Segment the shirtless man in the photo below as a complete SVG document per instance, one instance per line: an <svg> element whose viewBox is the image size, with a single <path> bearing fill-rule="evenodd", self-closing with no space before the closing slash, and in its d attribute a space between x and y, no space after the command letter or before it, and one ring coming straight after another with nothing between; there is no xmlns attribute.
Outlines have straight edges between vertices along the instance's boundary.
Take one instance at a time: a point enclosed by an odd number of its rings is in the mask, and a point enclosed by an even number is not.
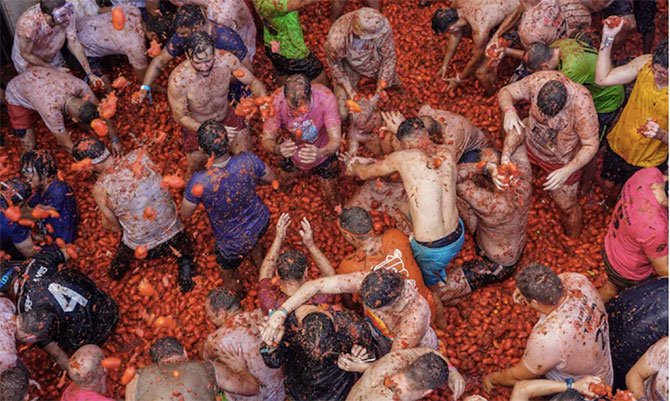
<svg viewBox="0 0 670 401"><path fill-rule="evenodd" d="M345 100L354 100L356 96L356 88L361 77L367 77L377 80L376 93L380 93L387 87L400 85L400 81L396 72L396 54L391 25L387 18L375 9L365 7L346 14L338 19L330 28L325 44L325 51L328 64L330 66L333 78L334 92L338 99L338 104L341 118L344 119L348 115Z"/></svg>
<svg viewBox="0 0 670 401"><path fill-rule="evenodd" d="M427 396L434 390L441 388L450 378L448 361L434 350L427 348L415 348L403 350L393 351L380 359L367 369L351 390L346 401L413 401L421 399ZM454 399L459 399L458 394L454 394Z"/></svg>
<svg viewBox="0 0 670 401"><path fill-rule="evenodd" d="M277 310L271 315L266 327L262 332L263 340L268 344L278 343L284 335L284 322L289 314L305 303L309 299L318 293L333 294L359 293L363 301L366 319L373 333L374 347L377 355L382 356L395 351L418 347L437 348L437 339L433 330L430 326L430 309L426 300L418 292L415 286L400 273L391 269L380 268L371 272L365 271L313 280L306 283ZM453 377L449 384L456 399L461 395L465 384L462 377L454 367L450 367L449 372ZM370 364L366 363L359 371L369 368Z"/></svg>
<svg viewBox="0 0 670 401"><path fill-rule="evenodd" d="M402 149L387 156L383 160L365 159L343 155L348 175L364 180L389 175L398 171L402 180L409 199L410 214L413 226L413 237L410 242L414 256L420 267L425 283L432 292L435 299L439 299L438 290L443 287L446 280L445 268L461 249L464 241L464 228L456 206L456 161L459 153L456 147L434 144L430 139L430 134L422 119L415 118L406 120L399 124L396 135ZM442 306L438 301L437 306L437 315L443 315Z"/></svg>
<svg viewBox="0 0 670 401"><path fill-rule="evenodd" d="M524 145L520 145L512 156L512 160L519 172L519 176L511 188L504 190L497 189L489 177L496 172L499 161L499 155L493 148L482 151L481 161L486 162L485 169L480 169L473 163L459 165L457 190L459 198L464 201L459 204L459 211L469 231L474 235L477 247L483 261L476 260L464 263L461 267L451 270L448 274L447 286L442 295L443 301L460 297L486 285L507 279L515 272L515 265L521 256L526 242L526 230L528 219L528 212L532 195L532 171Z"/></svg>
<svg viewBox="0 0 670 401"><path fill-rule="evenodd" d="M436 10L432 20L433 31L438 34L449 32L449 40L445 56L439 72L442 79L446 79L449 65L456 51L464 33L471 32L473 43L472 56L463 69L461 73L456 73L454 78L447 79L450 83L449 89L453 89L474 72L488 93L493 93L494 89L492 85L491 72L487 66L487 62L484 56L485 49L490 37L490 32L497 26L509 15L516 11L519 6L519 0L457 0L452 3L450 8Z"/></svg>
<svg viewBox="0 0 670 401"><path fill-rule="evenodd" d="M57 140L68 152L72 151L73 143L70 134L65 125L66 116L79 123L84 130L90 130L90 123L100 116L96 107L99 103L89 86L82 80L68 73L50 68L35 66L12 79L7 85L6 96L10 118L10 123L16 136L20 137L24 152L34 149L36 145L34 127L39 115L49 130ZM110 120L104 120L108 127L112 151L116 154L121 154L122 148L119 139L115 132L114 125Z"/></svg>
<svg viewBox="0 0 670 401"><path fill-rule="evenodd" d="M69 360L69 365L67 369L68 377L73 381L64 391L61 397L61 401L84 401L88 400L101 401L114 401L102 395L107 391L107 374L101 363L104 357L103 351L97 345L84 345L75 352Z"/></svg>
<svg viewBox="0 0 670 401"><path fill-rule="evenodd" d="M64 66L65 62L60 51L67 40L67 49L72 53L83 68L91 83L95 85L103 84L99 77L93 74L81 45L77 38L76 25L72 5L63 0L42 0L28 9L17 19L12 52L12 60L17 72L22 73L31 66L39 66L49 68L56 68Z"/></svg>
<svg viewBox="0 0 670 401"><path fill-rule="evenodd" d="M224 365L230 361L235 361L229 355L240 352L246 364L238 366L226 366L232 374L252 375L259 383L258 391L252 395L242 396L229 392L224 393L228 401L283 401L285 397L284 382L284 377L281 370L267 368L259 351L262 343L260 330L264 322L264 316L258 309L247 313L241 308L239 296L229 289L218 288L211 291L206 299L205 308L208 319L217 326L218 330L207 337L204 347L203 356L206 360L218 361Z"/></svg>
<svg viewBox="0 0 670 401"><path fill-rule="evenodd" d="M543 190L551 191L551 195L559 210L559 216L567 235L577 237L582 229L582 209L576 200L581 176L581 169L588 164L595 155L599 147L598 128L598 120L592 97L586 88L573 82L558 71L540 71L501 89L498 94L499 105L504 114L504 128L506 135L500 164L509 164L512 155L520 144L525 142L529 160L548 174ZM522 123L513 104L520 101L530 101L529 117Z"/></svg>
<svg viewBox="0 0 670 401"><path fill-rule="evenodd" d="M258 383L253 376L246 374L233 374L227 366L245 366L245 362L242 356L236 352L229 355L219 355L219 359L226 358L226 365L213 361L205 361L189 360L185 350L179 341L172 337L163 337L154 342L150 349L151 358L154 364L138 370L134 378L125 388L125 401L151 401L172 399L175 393L180 393L183 401L214 401L219 389L229 392L244 395L252 395L258 392Z"/></svg>
<svg viewBox="0 0 670 401"><path fill-rule="evenodd" d="M187 177L203 167L207 156L198 149L197 130L203 122L210 119L224 122L228 128L231 153L236 154L252 148L251 139L244 118L237 116L229 106L228 91L234 71L244 74L238 78L242 83L250 85L252 92L257 96L265 96L266 92L263 85L236 57L229 53L220 54L215 51L215 44L209 34L202 32L194 32L186 41L186 53L187 59L174 69L169 77L168 98L174 119L182 126L183 140L182 148L186 154L188 165Z"/></svg>
<svg viewBox="0 0 670 401"><path fill-rule="evenodd" d="M244 0L169 0L174 4L181 7L190 4L197 5L206 9L206 14L208 19L216 24L226 26L236 31L241 38L247 49L247 55L245 59L251 67L256 50L256 36L257 32L255 23L251 11Z"/></svg>

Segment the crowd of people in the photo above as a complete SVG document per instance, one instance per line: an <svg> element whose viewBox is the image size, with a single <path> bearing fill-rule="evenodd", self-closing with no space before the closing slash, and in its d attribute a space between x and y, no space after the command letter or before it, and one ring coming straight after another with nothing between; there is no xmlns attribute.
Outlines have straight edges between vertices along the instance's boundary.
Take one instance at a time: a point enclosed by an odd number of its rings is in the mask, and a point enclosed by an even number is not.
<svg viewBox="0 0 670 401"><path fill-rule="evenodd" d="M442 66L435 74L454 90L475 81L500 106L502 143L462 115L424 105L413 117L379 106L404 90L392 24L384 14L385 1L369 0L349 13L344 0L329 1L331 26L323 40L326 57L321 61L305 42L299 11L322 0L113 0L40 0L16 20L12 56L16 76L3 85L2 102L15 138L0 138L0 150L20 147L16 164L0 153L0 243L0 400L26 400L35 377L16 352L24 344L42 348L70 381L61 394L62 401L102 401L117 397L107 393L107 370L119 365L102 350L119 322L121 310L107 289L67 262L78 252L74 243L87 220L80 217L72 185L85 186L86 182L65 182L55 154L66 153L75 167L96 177L90 190L105 228L121 236L107 273L111 280L124 282L136 260L176 259L178 287L186 298L197 284L198 260L187 224L199 207L204 208L214 239L214 253L224 285L210 290L205 302L206 317L218 328L206 338L201 355L187 355L184 344L172 336L161 337L150 346L151 365L124 373L125 401L228 399L277 401L418 400L446 387L454 400L463 396L467 380L442 352L436 330L448 328L450 318L444 308L484 287L514 279L513 301L538 313L520 361L480 378L482 395L498 386L512 388L512 401L543 397L579 401L604 395L601 388L629 389L619 400L668 401L667 281L668 261L668 40L655 37L656 0L456 0L441 2L425 32L448 36ZM535 177L543 176L542 188L554 202L565 237L578 238L584 229L581 197L599 187L612 216L601 252L608 281L599 289L582 273L556 273L551 265L522 264ZM151 107L152 93L167 92L171 123L180 128L185 175L163 177L145 147L126 148L117 131L115 89L133 85L132 103ZM305 218L297 222L304 251L285 245L292 215L280 212L276 224L257 190L266 185L288 194L314 175L326 204L335 211L338 234L355 249L335 266L314 239L322 234ZM634 317L644 313L646 305L615 308L617 300L652 298L663 305L666 326L626 349L631 366L620 366L621 341L614 337L614 320L642 326L660 321ZM251 311L241 306L246 293L239 266L249 259L258 271L258 307ZM394 210L395 227L378 232L371 212L380 204L369 195L377 185L385 187L384 203ZM269 88L254 69L256 50L262 46L277 78ZM637 34L642 36L643 56L613 60L613 51ZM136 81L110 77L109 56L127 57ZM461 72L454 73L453 60L464 35L472 37L472 51ZM462 250L467 233L474 239L478 257L461 264L453 263ZM44 123L59 147L40 148L35 128ZM342 191L344 179L363 181L352 194ZM423 7L438 0L407 0L404 7ZM310 258L318 269L318 279L309 279ZM363 80L375 82L370 94L360 87ZM261 239L274 232L270 248L264 249ZM501 63L519 66L505 77ZM170 188L184 191L179 207ZM643 291L654 282L666 291ZM592 30L594 19L603 18L602 29ZM156 82L167 74L166 89Z"/></svg>

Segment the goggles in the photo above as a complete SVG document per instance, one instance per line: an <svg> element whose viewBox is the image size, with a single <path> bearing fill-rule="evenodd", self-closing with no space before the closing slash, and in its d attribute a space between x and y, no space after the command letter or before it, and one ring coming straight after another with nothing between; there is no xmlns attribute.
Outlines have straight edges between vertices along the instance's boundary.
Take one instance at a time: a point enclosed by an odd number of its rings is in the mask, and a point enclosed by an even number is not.
<svg viewBox="0 0 670 401"><path fill-rule="evenodd" d="M54 20L57 24L61 24L66 22L70 20L70 19L74 13L74 9L72 4L68 2L65 2L64 5L52 11L51 15Z"/></svg>

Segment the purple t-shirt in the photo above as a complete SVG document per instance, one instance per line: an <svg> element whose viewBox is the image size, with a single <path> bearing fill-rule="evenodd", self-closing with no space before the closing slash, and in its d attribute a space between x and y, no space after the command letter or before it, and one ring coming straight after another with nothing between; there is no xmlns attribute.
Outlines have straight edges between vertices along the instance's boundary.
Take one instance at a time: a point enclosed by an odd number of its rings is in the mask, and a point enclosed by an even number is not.
<svg viewBox="0 0 670 401"><path fill-rule="evenodd" d="M269 222L270 213L267 207L256 193L256 189L266 172L266 165L257 156L252 153L245 152L231 157L224 167L212 167L206 170L196 172L189 181L185 193L185 199L196 204L203 203L207 212L215 239L217 248L225 257L231 259L244 256L252 250L262 232ZM199 197L192 195L192 187L197 184L203 185L203 195Z"/></svg>
<svg viewBox="0 0 670 401"><path fill-rule="evenodd" d="M282 87L275 92L274 99L275 116L266 120L264 124L264 131L272 131L282 128L287 130L299 148L306 144L312 144L319 148L324 147L329 141L327 129L341 124L336 96L325 86L318 84L312 84L312 91L310 109L306 114L299 116L291 116ZM308 170L319 165L331 155L326 155L316 160L312 163L301 163L297 152L290 158L300 170Z"/></svg>
<svg viewBox="0 0 670 401"><path fill-rule="evenodd" d="M61 238L67 243L73 243L76 237L79 218L76 201L74 193L67 183L55 179L46 189L37 192L28 202L29 206L33 208L39 204L55 208L60 213L60 218L56 218L50 217L41 221L44 223L49 224L53 227L53 233L49 234L54 238Z"/></svg>

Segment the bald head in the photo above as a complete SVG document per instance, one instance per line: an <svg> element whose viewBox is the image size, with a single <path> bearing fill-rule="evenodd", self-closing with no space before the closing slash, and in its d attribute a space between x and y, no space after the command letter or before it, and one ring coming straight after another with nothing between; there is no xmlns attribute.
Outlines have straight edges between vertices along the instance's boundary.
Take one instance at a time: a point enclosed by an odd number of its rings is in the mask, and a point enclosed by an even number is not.
<svg viewBox="0 0 670 401"><path fill-rule="evenodd" d="M96 387L99 383L104 382L105 372L101 364L104 357L103 351L97 345L85 345L76 351L69 360L68 374L72 381L80 387L90 388Z"/></svg>

